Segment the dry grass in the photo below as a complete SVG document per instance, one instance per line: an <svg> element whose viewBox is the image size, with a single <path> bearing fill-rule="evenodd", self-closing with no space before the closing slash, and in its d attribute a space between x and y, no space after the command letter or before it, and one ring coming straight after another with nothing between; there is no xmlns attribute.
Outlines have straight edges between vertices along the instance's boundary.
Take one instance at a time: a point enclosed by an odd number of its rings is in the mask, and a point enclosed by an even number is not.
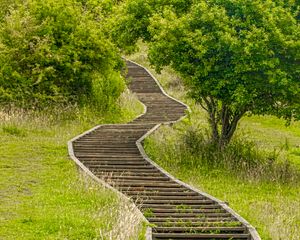
<svg viewBox="0 0 300 240"><path fill-rule="evenodd" d="M146 226L144 223L144 219L140 211L136 207L134 203L119 194L115 201L110 205L100 209L96 214L96 218L106 219L105 227L99 228L99 238L102 240L140 240L144 239ZM89 190L101 190L102 187L100 186L84 173L82 171L81 175L81 179L85 186ZM105 182L112 182L108 177Z"/></svg>
<svg viewBox="0 0 300 240"><path fill-rule="evenodd" d="M269 231L271 236L272 236L272 240L281 240L285 239L292 240L299 240L299 227L300 221L299 223L300 209L300 203L297 199L293 200L290 200L287 205L285 197L277 196L276 204L269 202L259 202L252 205L251 207L253 211L260 211L259 220L265 223L265 230Z"/></svg>
<svg viewBox="0 0 300 240"><path fill-rule="evenodd" d="M102 209L100 214L101 214L112 219L117 216L114 222L110 223L114 225L111 231L100 230L100 239L115 240L125 240L130 239L134 240L138 239L142 239L140 230L142 225L142 220L141 215L137 210L132 203L124 201L124 199L122 199L119 204L114 207L115 208L110 208Z"/></svg>
<svg viewBox="0 0 300 240"><path fill-rule="evenodd" d="M139 114L143 113L144 109L144 106L139 102L137 97L135 93L133 93L128 89L126 89L121 95L119 101L119 106L120 106L122 110L124 115L128 116L129 115L131 119L133 119ZM134 116L132 113L134 109Z"/></svg>

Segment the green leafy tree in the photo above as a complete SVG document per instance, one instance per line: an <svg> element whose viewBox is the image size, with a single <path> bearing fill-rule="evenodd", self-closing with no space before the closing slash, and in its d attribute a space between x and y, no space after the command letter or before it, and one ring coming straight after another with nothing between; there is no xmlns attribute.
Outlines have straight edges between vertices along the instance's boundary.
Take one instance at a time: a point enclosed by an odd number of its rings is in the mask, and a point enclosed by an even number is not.
<svg viewBox="0 0 300 240"><path fill-rule="evenodd" d="M300 38L299 9L295 1L247 0L214 0L210 1L197 1L186 8L184 12L178 12L173 4L165 6L157 12L153 8L149 13L149 24L144 25L130 36L133 43L138 35L149 42L149 60L159 72L164 66L170 66L181 76L189 90L190 96L196 100L208 113L210 125L212 130L212 140L221 147L229 143L237 127L238 122L246 113L261 114L271 114L280 117L284 117L288 120L300 118ZM131 13L129 7L125 6L129 19L136 16ZM121 23L126 27L126 22ZM127 24L132 24L133 20Z"/></svg>
<svg viewBox="0 0 300 240"><path fill-rule="evenodd" d="M151 41L152 36L148 30L152 17L154 13L162 13L165 8L171 8L178 15L184 14L191 6L192 0L125 0L121 5L116 7L113 12L114 13L111 17L110 22L111 29L110 34L119 47L127 52L132 52L136 50L136 45L137 41L141 38L145 41Z"/></svg>
<svg viewBox="0 0 300 240"><path fill-rule="evenodd" d="M44 106L50 103L58 103L67 104L72 103L93 102L104 110L117 99L124 87L124 82L120 74L122 63L118 50L105 35L105 27L99 19L102 9L91 11L91 4L96 1L85 1L67 0L63 1L49 0L29 0L8 10L0 25L0 102L4 104L11 103L23 107Z"/></svg>

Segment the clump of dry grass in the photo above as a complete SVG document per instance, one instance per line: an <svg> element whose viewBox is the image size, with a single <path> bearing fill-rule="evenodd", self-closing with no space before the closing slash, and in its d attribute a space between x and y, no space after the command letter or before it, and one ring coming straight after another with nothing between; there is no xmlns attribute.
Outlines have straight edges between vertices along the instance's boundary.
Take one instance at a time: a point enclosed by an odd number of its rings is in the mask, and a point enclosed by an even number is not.
<svg viewBox="0 0 300 240"><path fill-rule="evenodd" d="M142 103L140 102L139 101L135 93L133 93L128 89L126 89L121 95L118 101L118 103L121 109L122 109L123 115L127 116L128 120L131 120L135 118L144 112L144 107Z"/></svg>
<svg viewBox="0 0 300 240"><path fill-rule="evenodd" d="M29 112L22 109L8 109L0 108L0 121L1 123L6 122L17 122L24 121L27 117Z"/></svg>
<svg viewBox="0 0 300 240"><path fill-rule="evenodd" d="M87 129L94 125L107 122L111 123L128 122L133 119L144 111L143 105L138 101L137 97L127 89L121 94L118 100L117 106L108 112L100 112L92 106L88 106L68 105L45 108L41 110L33 109L24 109L11 106L7 107L0 106L0 125L7 125L21 127L25 127L31 129L36 129L37 127L43 129L56 125L61 125L78 122Z"/></svg>
<svg viewBox="0 0 300 240"><path fill-rule="evenodd" d="M109 219L114 219L115 215L116 217L114 222L108 222L108 224L113 224L113 227L109 230L99 229L100 233L100 239L115 240L139 239L140 231L143 219L141 217L141 213L139 213L132 203L128 202L123 199L119 199L121 200L112 208L101 209L100 215L105 216L109 216Z"/></svg>
<svg viewBox="0 0 300 240"><path fill-rule="evenodd" d="M116 195L116 198L114 199L112 204L103 208L99 209L95 215L96 218L100 218L105 219L106 224L98 229L99 233L99 238L102 240L131 240L144 239L145 233L144 231L145 229L144 219L141 212L136 208L135 204L121 195ZM92 190L97 190L103 191L103 187L98 183L93 180L89 177L83 172L81 172L81 181L87 189ZM113 180L109 179L109 174L105 180L113 186Z"/></svg>
<svg viewBox="0 0 300 240"><path fill-rule="evenodd" d="M280 240L284 239L295 240L299 240L299 233L300 206L300 202L296 200L290 201L287 205L285 197L277 197L276 204L268 202L260 202L252 204L253 211L259 211L260 213L258 216L259 220L265 224L265 228L268 229L273 240Z"/></svg>
<svg viewBox="0 0 300 240"><path fill-rule="evenodd" d="M14 107L6 108L0 107L0 124L5 125L13 125L31 127L35 128L38 126L42 128L44 127L48 127L52 125L60 123L67 120L72 120L76 118L76 116L80 114L80 110L79 110L78 106L73 105L71 106L60 107L54 108L41 110L27 109L18 108Z"/></svg>

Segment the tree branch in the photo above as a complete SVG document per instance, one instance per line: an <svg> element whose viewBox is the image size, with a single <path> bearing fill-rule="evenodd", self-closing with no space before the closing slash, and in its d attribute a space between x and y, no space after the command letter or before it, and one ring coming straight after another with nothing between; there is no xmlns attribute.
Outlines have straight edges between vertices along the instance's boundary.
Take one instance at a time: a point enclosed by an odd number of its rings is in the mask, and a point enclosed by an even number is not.
<svg viewBox="0 0 300 240"><path fill-rule="evenodd" d="M202 102L199 102L200 106L205 110L208 112L209 112L207 105L206 108Z"/></svg>

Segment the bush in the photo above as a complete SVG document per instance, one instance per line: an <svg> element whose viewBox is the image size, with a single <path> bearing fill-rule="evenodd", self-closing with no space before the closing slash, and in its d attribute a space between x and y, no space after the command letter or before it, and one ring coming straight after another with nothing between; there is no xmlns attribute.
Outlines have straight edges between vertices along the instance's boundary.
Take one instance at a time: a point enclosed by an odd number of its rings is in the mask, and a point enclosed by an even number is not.
<svg viewBox="0 0 300 240"><path fill-rule="evenodd" d="M224 149L220 149L215 143L210 141L208 134L192 126L190 126L181 131L179 131L181 143L180 149L189 157L187 162L185 159L181 161L181 165L198 166L204 165L214 169L225 169L239 177L254 181L267 181L283 183L299 183L300 179L300 173L290 162L284 154L278 150L274 149L273 151L259 150L256 143L245 138L239 137L234 138L232 142Z"/></svg>
<svg viewBox="0 0 300 240"><path fill-rule="evenodd" d="M179 177L192 171L200 175L219 173L227 175L231 175L242 181L259 182L286 184L300 184L300 173L299 168L291 163L286 152L281 149L264 149L258 146L255 142L248 139L243 136L237 136L224 148L220 149L209 137L209 130L202 125L192 122L188 119L184 119L181 123L177 124L174 128L166 126L145 140L145 148L150 157L154 159L160 165L174 172L179 173Z"/></svg>
<svg viewBox="0 0 300 240"><path fill-rule="evenodd" d="M105 36L103 23L95 18L95 14L87 8L85 3L74 0L57 1L53 0L28 0L27 2L10 9L0 25L0 104L12 104L26 108L41 107L53 103L57 104L91 102L96 103L103 111L118 98L124 87L124 82L120 74L122 62L117 49Z"/></svg>

